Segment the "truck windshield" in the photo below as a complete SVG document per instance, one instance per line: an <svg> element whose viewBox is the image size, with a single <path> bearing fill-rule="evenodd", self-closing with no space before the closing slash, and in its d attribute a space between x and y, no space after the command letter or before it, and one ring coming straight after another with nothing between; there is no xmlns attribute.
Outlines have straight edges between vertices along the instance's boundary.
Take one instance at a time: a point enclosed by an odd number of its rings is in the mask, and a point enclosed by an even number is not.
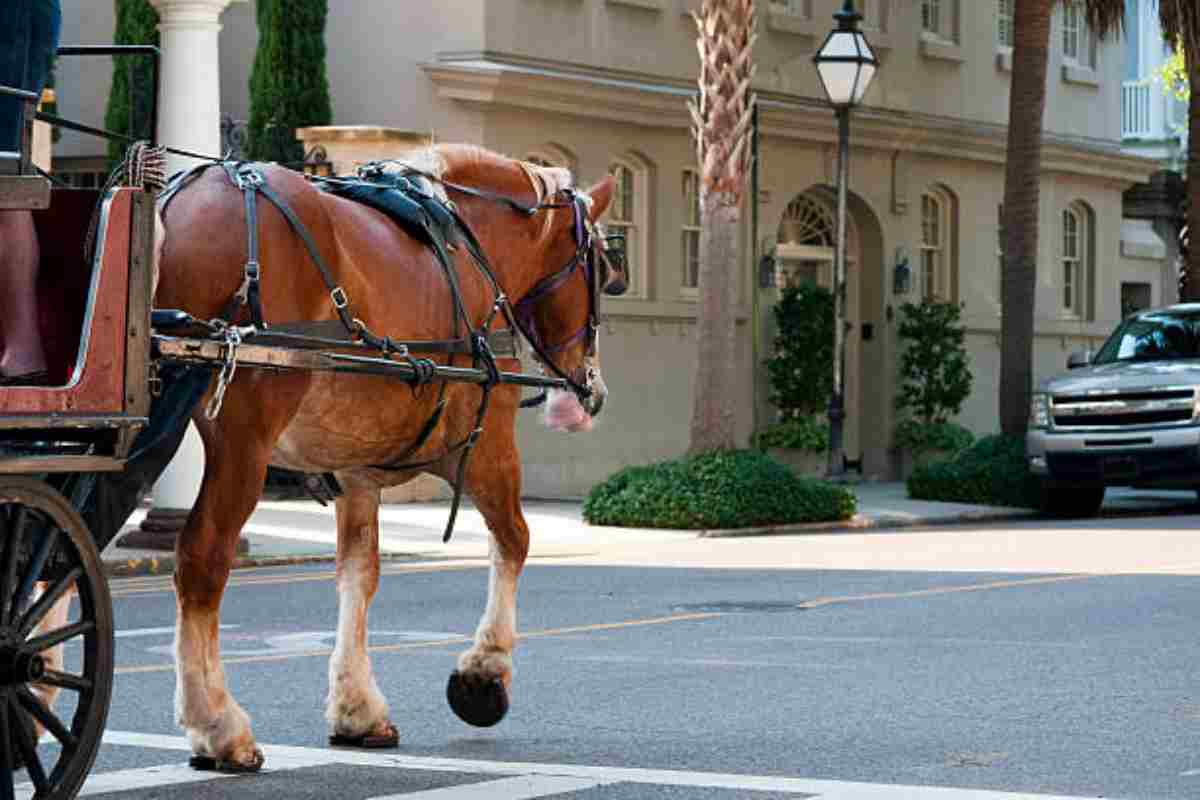
<svg viewBox="0 0 1200 800"><path fill-rule="evenodd" d="M1157 312L1137 316L1123 322L1104 344L1092 362L1096 364L1132 361L1158 361L1200 358L1200 312Z"/></svg>

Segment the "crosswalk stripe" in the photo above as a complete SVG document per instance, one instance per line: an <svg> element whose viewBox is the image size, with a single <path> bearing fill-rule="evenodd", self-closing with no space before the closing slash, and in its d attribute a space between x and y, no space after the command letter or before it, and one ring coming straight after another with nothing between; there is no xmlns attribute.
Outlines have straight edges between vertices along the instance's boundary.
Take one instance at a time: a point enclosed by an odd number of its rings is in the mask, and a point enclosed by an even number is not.
<svg viewBox="0 0 1200 800"><path fill-rule="evenodd" d="M587 790L603 785L604 781L556 776L528 775L470 784L464 784L423 791L397 794L375 797L369 800L534 800L562 793Z"/></svg>
<svg viewBox="0 0 1200 800"><path fill-rule="evenodd" d="M274 745L260 745L271 771L340 764L415 770L515 777L557 777L591 782L595 785L619 783L766 792L811 796L826 800L1029 800L1085 800L1079 797L943 787L863 783L776 776L526 762L509 762L413 756L362 751ZM103 737L106 744L190 752L191 746L185 737L108 730ZM502 800L510 800L507 795L487 795ZM395 796L409 798L422 796L411 794Z"/></svg>
<svg viewBox="0 0 1200 800"><path fill-rule="evenodd" d="M199 772L186 764L130 769L89 775L78 797L134 790L152 787L162 787L187 783L197 783L232 777L232 775L214 772ZM32 784L25 783L15 786L17 800L30 800L35 794Z"/></svg>

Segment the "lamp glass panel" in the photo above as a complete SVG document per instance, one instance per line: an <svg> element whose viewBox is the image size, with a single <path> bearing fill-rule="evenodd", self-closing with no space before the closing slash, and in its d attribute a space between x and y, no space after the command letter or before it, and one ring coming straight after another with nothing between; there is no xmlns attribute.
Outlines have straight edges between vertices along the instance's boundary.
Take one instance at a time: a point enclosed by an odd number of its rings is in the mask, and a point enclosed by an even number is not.
<svg viewBox="0 0 1200 800"><path fill-rule="evenodd" d="M878 68L874 64L868 63L863 63L861 71L853 100L856 105L861 102L867 91Z"/></svg>

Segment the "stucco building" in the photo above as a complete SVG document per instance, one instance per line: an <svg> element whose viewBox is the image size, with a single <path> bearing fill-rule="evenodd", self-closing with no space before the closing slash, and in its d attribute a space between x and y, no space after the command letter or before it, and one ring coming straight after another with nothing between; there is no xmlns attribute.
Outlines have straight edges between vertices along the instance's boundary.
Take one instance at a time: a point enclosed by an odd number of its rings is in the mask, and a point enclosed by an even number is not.
<svg viewBox="0 0 1200 800"><path fill-rule="evenodd" d="M530 417L522 426L527 491L540 496L576 496L620 465L676 456L686 449L695 356L697 214L695 165L685 104L697 72L691 0L441 0L437 3L340 0L332 5L326 35L335 126L366 126L324 138L343 165L360 149L376 153L420 136L476 142L506 153L570 166L585 186L610 171L622 182L610 222L628 234L633 280L628 296L603 300L602 353L612 398L596 433L577 437L548 433ZM899 306L929 296L963 303L975 388L960 421L980 434L998 428L1000 222L1011 64L1012 0L864 0L865 27L883 65L852 125L849 273L848 454L862 456L866 476L893 476L898 462L892 448ZM1096 41L1076 10L1059 11L1055 17L1047 98L1035 352L1038 375L1060 370L1069 352L1105 337L1129 304L1156 304L1172 298L1166 248L1149 223L1124 218L1121 194L1159 168L1151 160L1122 151L1126 46ZM740 264L744 379L728 389L737 394L740 436L749 437L755 415L770 420L764 370L754 363L752 328L769 343L769 311L780 277L808 277L827 284L831 275L836 124L822 97L811 60L842 0L762 1L757 56L762 133L759 250L774 257L767 265L752 263L749 213ZM252 4L234 3L223 12L220 48L221 110L234 120L248 117L247 84L256 38ZM60 107L66 115L99 118L109 78L101 69L60 75ZM110 4L65 0L66 41L107 41L113 31ZM90 164L85 146L68 136L57 149L60 170L82 170ZM911 269L910 287L898 292L895 277L901 264ZM751 316L752 292L761 292L761 319Z"/></svg>

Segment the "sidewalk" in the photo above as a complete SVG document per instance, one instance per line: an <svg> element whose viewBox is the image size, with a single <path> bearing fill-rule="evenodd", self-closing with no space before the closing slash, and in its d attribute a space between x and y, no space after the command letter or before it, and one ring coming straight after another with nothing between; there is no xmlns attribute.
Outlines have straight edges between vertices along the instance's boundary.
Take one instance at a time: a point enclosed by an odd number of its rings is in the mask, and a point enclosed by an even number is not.
<svg viewBox="0 0 1200 800"><path fill-rule="evenodd" d="M1037 517L1031 510L908 500L903 483L864 483L853 486L859 501L858 515L845 523L823 523L728 531L679 531L592 527L583 522L581 502L526 500L523 506L531 532L531 557L564 558L596 555L606 548L703 538L825 534L1030 519ZM441 540L448 513L448 502L382 506L380 514L380 549L385 558L404 560L482 560L488 558L488 534L481 516L464 500L451 542L443 544ZM311 501L262 502L242 532L250 551L238 560L239 567L331 561L336 551L336 530L333 510ZM1106 496L1105 515L1151 514L1186 511L1197 503L1193 492L1112 490ZM120 548L113 543L102 555L109 574L170 574L174 567L172 552ZM138 526L146 511L140 510L130 519L129 526Z"/></svg>

